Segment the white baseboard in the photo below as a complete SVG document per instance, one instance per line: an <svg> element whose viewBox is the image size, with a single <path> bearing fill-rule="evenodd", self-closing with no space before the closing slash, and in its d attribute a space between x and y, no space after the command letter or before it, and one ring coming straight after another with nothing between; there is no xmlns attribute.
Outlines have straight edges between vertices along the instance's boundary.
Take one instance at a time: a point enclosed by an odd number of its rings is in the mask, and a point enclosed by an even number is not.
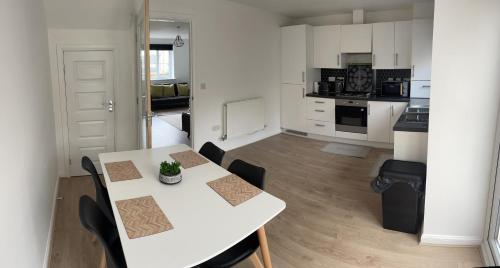
<svg viewBox="0 0 500 268"><path fill-rule="evenodd" d="M55 192L54 192L52 208L52 212L50 222L48 235L44 259L43 268L48 268L49 266L50 259L52 246L52 241L54 228L56 211L57 199L59 187L60 178L58 177L56 180Z"/></svg>
<svg viewBox="0 0 500 268"><path fill-rule="evenodd" d="M495 266L495 264L493 256L490 248L487 241L483 241L481 244L480 249L481 256L483 260L483 264L487 266Z"/></svg>
<svg viewBox="0 0 500 268"><path fill-rule="evenodd" d="M299 135L292 133L294 132L289 132L284 129L282 131L283 135L284 134L301 137L330 142L336 142L355 145L365 146L374 148L393 149L393 144L383 143L364 141L366 140L360 140L344 138L336 137L325 136L313 134L303 133L307 135Z"/></svg>
<svg viewBox="0 0 500 268"><path fill-rule="evenodd" d="M426 234L422 234L420 241L420 244L424 245L447 246L461 246L465 247L470 246L480 246L483 241L482 237L468 236L458 236L442 235Z"/></svg>

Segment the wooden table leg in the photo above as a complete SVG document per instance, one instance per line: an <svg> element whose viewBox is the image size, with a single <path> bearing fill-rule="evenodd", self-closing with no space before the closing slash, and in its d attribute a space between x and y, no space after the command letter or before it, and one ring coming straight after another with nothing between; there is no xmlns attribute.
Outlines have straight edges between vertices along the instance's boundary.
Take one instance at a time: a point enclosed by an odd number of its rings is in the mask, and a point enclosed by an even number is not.
<svg viewBox="0 0 500 268"><path fill-rule="evenodd" d="M250 259L252 263L255 268L263 268L263 266L256 252L254 252L250 257Z"/></svg>
<svg viewBox="0 0 500 268"><path fill-rule="evenodd" d="M263 260L265 268L272 268L272 265L269 251L266 234L265 231L264 226L263 226L257 230L260 246Z"/></svg>

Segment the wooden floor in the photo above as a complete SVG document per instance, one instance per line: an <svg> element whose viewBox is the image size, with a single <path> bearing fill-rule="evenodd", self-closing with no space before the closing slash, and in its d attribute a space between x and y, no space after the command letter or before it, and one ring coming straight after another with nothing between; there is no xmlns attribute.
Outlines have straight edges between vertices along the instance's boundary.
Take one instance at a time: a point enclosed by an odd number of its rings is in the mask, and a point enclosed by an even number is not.
<svg viewBox="0 0 500 268"><path fill-rule="evenodd" d="M319 151L327 143L286 135L278 135L262 141L228 152L224 161L224 166L238 158L266 168L266 191L286 201L287 209L266 226L273 265L278 268L291 267L418 267L472 267L482 265L479 248L460 248L419 246L417 236L386 230L381 227L381 207L380 196L371 191L369 184L378 167L391 151L374 148L366 159L339 156ZM91 243L91 236L79 225L77 200L81 194L92 193L93 187L89 177L61 179L60 186L60 196L64 198L58 202L51 261L49 267L97 267L98 259L101 249L98 243ZM238 268L251 267L248 261L238 266Z"/></svg>

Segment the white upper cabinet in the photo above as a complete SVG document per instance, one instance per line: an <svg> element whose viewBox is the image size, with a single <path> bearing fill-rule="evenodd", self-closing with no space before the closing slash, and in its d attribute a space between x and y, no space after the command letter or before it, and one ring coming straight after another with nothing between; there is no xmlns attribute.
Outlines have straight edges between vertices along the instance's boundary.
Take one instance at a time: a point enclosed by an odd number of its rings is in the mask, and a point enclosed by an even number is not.
<svg viewBox="0 0 500 268"><path fill-rule="evenodd" d="M341 68L341 27L338 25L331 25L327 26L317 26L313 27L314 43L314 68Z"/></svg>
<svg viewBox="0 0 500 268"><path fill-rule="evenodd" d="M433 20L414 20L412 24L412 80L422 80L427 81L431 80L432 51L433 27Z"/></svg>
<svg viewBox="0 0 500 268"><path fill-rule="evenodd" d="M341 25L341 53L372 53L372 24L355 24L351 25Z"/></svg>
<svg viewBox="0 0 500 268"><path fill-rule="evenodd" d="M298 25L294 26L281 27L281 83L306 85L308 89L312 86L312 82L320 76L316 77L316 72L312 68L314 46L313 41L313 28L309 25Z"/></svg>
<svg viewBox="0 0 500 268"><path fill-rule="evenodd" d="M373 23L373 44L372 63L374 69L411 69L411 48L412 44L411 42L412 34L411 21L402 21L396 22Z"/></svg>
<svg viewBox="0 0 500 268"><path fill-rule="evenodd" d="M395 23L395 41L394 45L395 57L395 64L394 69L411 69L412 33L412 21L399 21Z"/></svg>
<svg viewBox="0 0 500 268"><path fill-rule="evenodd" d="M373 23L373 42L372 65L373 69L394 69L395 63L395 22L386 22L382 23Z"/></svg>

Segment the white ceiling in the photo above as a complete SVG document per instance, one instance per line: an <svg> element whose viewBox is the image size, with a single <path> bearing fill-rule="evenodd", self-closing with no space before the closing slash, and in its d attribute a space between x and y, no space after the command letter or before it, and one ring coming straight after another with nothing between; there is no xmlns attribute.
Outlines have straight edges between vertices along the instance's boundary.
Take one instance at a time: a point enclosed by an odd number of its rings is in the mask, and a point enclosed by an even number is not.
<svg viewBox="0 0 500 268"><path fill-rule="evenodd" d="M363 8L368 11L384 10L406 8L410 8L414 3L425 2L431 2L434 0L228 0L231 1L241 3L260 8L284 15L293 18L299 18L351 12L352 9Z"/></svg>
<svg viewBox="0 0 500 268"><path fill-rule="evenodd" d="M184 40L189 38L189 23L175 22L154 21L150 21L150 37L153 39L174 39L178 34L180 29L181 36ZM178 30L176 27L178 26L182 27Z"/></svg>
<svg viewBox="0 0 500 268"><path fill-rule="evenodd" d="M44 0L47 24L49 28L84 29L128 29L132 26L133 0L48 0Z"/></svg>

